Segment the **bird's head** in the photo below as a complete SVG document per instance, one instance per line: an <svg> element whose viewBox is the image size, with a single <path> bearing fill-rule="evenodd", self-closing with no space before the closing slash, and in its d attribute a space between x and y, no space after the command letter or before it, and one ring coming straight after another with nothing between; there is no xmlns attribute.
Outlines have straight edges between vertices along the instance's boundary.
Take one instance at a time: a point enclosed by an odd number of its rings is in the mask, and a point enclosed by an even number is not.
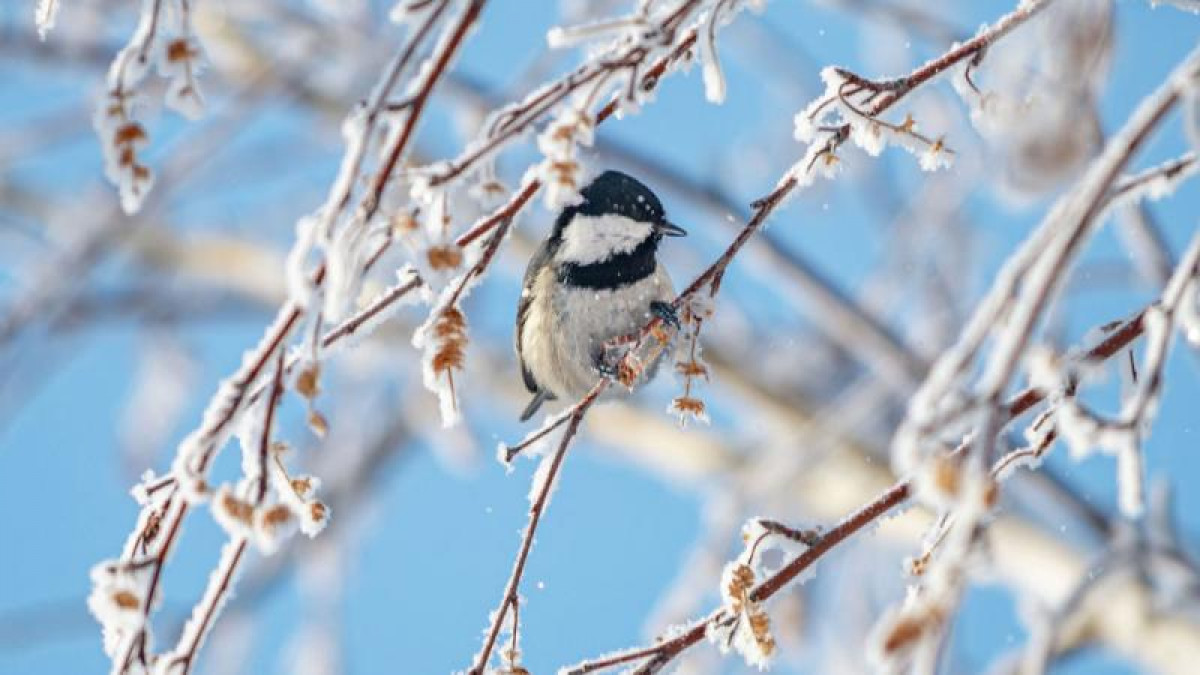
<svg viewBox="0 0 1200 675"><path fill-rule="evenodd" d="M686 232L666 219L662 204L655 194L641 182L621 172L610 170L601 174L580 191L580 202L564 209L556 221L551 238L556 245L555 259L557 263L574 267L604 266L620 276L624 265L636 265L646 260L653 261L658 244L663 236L684 236Z"/></svg>

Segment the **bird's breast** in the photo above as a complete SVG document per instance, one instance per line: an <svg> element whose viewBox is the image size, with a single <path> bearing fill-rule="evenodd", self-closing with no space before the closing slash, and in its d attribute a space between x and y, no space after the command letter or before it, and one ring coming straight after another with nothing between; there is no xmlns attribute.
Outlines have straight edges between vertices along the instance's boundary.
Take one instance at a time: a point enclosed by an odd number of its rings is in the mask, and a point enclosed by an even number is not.
<svg viewBox="0 0 1200 675"><path fill-rule="evenodd" d="M558 283L552 270L544 270L535 280L531 291L533 296L522 334L524 360L539 384L561 398L578 398L590 390L597 380L596 364L606 342L613 338L633 333L651 320L650 304L655 301L669 301L675 296L670 278L660 265L654 273L639 281L614 289L577 288Z"/></svg>

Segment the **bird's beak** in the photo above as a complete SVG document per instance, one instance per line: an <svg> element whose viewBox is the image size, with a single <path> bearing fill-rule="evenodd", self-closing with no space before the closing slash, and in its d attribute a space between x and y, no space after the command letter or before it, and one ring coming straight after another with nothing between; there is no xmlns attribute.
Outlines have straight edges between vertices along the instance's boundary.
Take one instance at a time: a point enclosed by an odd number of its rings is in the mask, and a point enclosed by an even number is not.
<svg viewBox="0 0 1200 675"><path fill-rule="evenodd" d="M687 232L682 228L665 220L658 223L657 226L658 230L663 234L667 236L679 237L680 236L686 236Z"/></svg>

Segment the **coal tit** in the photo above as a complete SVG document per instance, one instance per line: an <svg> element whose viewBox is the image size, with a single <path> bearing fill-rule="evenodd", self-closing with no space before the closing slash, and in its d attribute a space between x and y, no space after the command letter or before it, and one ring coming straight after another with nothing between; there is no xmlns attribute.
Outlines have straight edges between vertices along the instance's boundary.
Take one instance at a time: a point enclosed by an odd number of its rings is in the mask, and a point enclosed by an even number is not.
<svg viewBox="0 0 1200 675"><path fill-rule="evenodd" d="M517 314L515 337L516 350L526 388L534 396L519 418L526 422L546 400L582 398L595 384L607 367L604 346L608 340L635 332L655 316L679 326L671 305L675 292L666 270L655 257L662 236L684 236L686 231L666 220L662 203L648 187L622 172L607 170L581 190L581 200L559 213L550 235L531 258L526 271ZM648 365L645 377L652 376L655 364Z"/></svg>

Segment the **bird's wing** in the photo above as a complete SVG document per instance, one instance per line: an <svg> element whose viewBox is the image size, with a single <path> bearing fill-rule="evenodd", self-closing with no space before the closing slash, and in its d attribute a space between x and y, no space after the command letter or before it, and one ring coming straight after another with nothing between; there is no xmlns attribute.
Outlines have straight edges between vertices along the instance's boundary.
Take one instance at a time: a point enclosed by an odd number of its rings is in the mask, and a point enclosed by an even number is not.
<svg viewBox="0 0 1200 675"><path fill-rule="evenodd" d="M551 255L550 242L546 241L538 249L532 257L525 272L517 313L515 336L515 347L525 386L530 393L538 393L540 388L536 380L526 365L523 357L522 340L523 326L533 298L532 291L538 274L549 261Z"/></svg>

